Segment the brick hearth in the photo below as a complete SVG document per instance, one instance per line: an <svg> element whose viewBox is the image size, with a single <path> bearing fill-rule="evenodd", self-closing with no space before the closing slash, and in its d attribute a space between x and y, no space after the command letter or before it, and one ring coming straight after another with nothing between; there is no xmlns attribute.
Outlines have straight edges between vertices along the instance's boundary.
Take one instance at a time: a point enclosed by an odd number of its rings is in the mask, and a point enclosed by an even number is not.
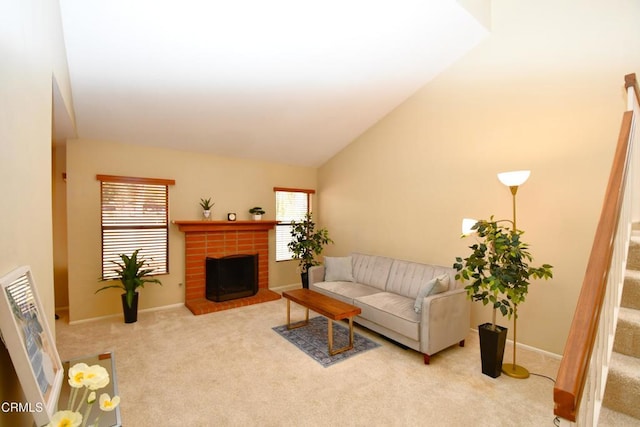
<svg viewBox="0 0 640 427"><path fill-rule="evenodd" d="M193 313L197 315L280 299L280 295L268 289L269 245L268 246L269 230L274 228L277 221L173 221L185 235L185 305ZM221 257L240 254L253 254L258 253L258 293L254 296L219 302L207 300L205 296L206 289L205 276L205 257Z"/></svg>

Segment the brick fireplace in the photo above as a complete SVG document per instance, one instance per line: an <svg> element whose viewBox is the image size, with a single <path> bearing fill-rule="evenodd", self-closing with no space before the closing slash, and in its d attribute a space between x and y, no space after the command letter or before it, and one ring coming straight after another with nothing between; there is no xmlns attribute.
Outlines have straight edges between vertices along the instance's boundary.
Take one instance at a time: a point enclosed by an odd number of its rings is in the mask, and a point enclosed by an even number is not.
<svg viewBox="0 0 640 427"><path fill-rule="evenodd" d="M279 299L280 295L268 289L269 247L268 243L269 231L275 227L276 221L260 220L262 221L173 221L185 235L185 306L193 313L197 315ZM257 295L220 302L216 302L206 299L205 265L207 257L222 257L240 254L258 254L258 290Z"/></svg>

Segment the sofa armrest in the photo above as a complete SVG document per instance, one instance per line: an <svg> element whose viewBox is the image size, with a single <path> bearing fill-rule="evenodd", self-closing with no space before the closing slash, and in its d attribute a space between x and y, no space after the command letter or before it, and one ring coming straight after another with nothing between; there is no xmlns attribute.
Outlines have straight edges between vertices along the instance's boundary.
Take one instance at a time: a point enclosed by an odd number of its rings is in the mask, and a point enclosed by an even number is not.
<svg viewBox="0 0 640 427"><path fill-rule="evenodd" d="M471 302L468 300L466 290L462 288L448 291L438 294L425 297L423 301L420 332L421 352L425 354L431 355L452 345L457 344L466 339L470 329L470 318Z"/></svg>
<svg viewBox="0 0 640 427"><path fill-rule="evenodd" d="M325 273L325 269L324 265L321 265L317 266L313 266L308 269L309 286L311 287L312 284L324 281Z"/></svg>

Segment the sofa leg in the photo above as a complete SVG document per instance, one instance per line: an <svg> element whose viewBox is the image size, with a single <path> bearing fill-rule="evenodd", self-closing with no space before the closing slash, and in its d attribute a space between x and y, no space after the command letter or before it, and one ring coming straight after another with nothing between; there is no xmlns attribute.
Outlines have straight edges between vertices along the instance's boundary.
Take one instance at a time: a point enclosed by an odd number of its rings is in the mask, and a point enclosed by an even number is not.
<svg viewBox="0 0 640 427"><path fill-rule="evenodd" d="M430 355L426 354L423 354L424 358L424 364L429 365L430 361Z"/></svg>
<svg viewBox="0 0 640 427"><path fill-rule="evenodd" d="M464 347L465 345L465 340L461 340L459 343L460 348L461 347Z"/></svg>

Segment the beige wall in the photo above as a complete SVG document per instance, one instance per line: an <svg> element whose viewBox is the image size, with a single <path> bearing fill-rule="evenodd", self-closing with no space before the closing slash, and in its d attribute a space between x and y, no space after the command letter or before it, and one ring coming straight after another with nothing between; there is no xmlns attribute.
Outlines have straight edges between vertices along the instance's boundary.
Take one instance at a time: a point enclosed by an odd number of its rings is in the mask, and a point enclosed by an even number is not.
<svg viewBox="0 0 640 427"><path fill-rule="evenodd" d="M52 213L51 156L52 110L52 77L59 81L60 93L66 107L71 108L67 69L57 1L8 0L0 3L0 43L2 55L0 70L0 174L0 218L0 276L21 265L30 265L50 324L54 328L54 306L51 217ZM26 402L4 345L0 345L0 401ZM29 425L33 415L0 412L0 425Z"/></svg>
<svg viewBox="0 0 640 427"><path fill-rule="evenodd" d="M120 293L114 289L93 294L99 286L101 245L100 224L100 186L95 175L104 174L175 179L176 184L169 189L170 209L170 220L201 220L200 198L211 197L215 204L213 211L213 220L226 220L227 212L236 212L239 220L250 219L249 208L258 205L266 209L265 219L275 219L275 202L274 187L317 188L317 169L291 166L142 146L86 140L74 140L67 143L67 200L69 260L69 295L70 319L74 321L121 312ZM164 286L148 285L141 291L140 309L169 305L184 302L184 257L184 235L172 225L170 235L170 275L160 276ZM270 288L300 282L294 261L275 263L275 253L270 253L269 278ZM274 247L274 232L270 232L270 247Z"/></svg>
<svg viewBox="0 0 640 427"><path fill-rule="evenodd" d="M554 281L534 283L525 304L519 310L518 341L557 354L562 353L596 224L625 102L622 77L629 72L640 72L640 31L636 21L640 15L640 3L635 1L587 2L545 0L493 0L492 35L478 47L396 109L321 168L319 174L322 225L328 227L336 243L327 253L336 255L359 251L451 266L457 256L466 256L473 239L460 240L461 218L511 218L511 192L496 179L497 172L530 168L532 177L518 191L518 227L524 230L536 261L554 264ZM473 304L471 327L490 319L490 309ZM503 319L501 323L511 328L513 322Z"/></svg>
<svg viewBox="0 0 640 427"><path fill-rule="evenodd" d="M52 156L53 171L52 175L53 193L53 219L52 223L53 229L53 257L55 306L57 310L68 309L68 264L67 241L67 208L66 185L63 176L66 171L66 146L62 145L53 149Z"/></svg>

